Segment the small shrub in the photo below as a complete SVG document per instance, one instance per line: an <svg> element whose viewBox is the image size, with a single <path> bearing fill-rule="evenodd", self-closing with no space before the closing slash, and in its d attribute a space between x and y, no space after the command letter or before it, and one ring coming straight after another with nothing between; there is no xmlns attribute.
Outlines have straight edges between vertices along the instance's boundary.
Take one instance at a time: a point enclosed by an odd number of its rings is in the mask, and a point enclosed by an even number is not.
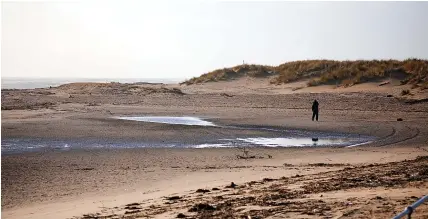
<svg viewBox="0 0 428 219"><path fill-rule="evenodd" d="M402 90L401 93L402 96L409 95L410 93L410 91L408 90Z"/></svg>

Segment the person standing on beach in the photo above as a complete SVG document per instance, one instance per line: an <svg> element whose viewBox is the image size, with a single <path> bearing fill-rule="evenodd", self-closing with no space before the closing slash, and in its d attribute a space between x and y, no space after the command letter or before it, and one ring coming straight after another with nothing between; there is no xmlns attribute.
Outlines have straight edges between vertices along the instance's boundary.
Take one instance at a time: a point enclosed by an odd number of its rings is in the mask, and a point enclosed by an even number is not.
<svg viewBox="0 0 428 219"><path fill-rule="evenodd" d="M313 114L312 116L312 120L313 122L315 117L316 117L316 121L318 121L319 105L318 101L316 100L315 99L312 105L312 110Z"/></svg>

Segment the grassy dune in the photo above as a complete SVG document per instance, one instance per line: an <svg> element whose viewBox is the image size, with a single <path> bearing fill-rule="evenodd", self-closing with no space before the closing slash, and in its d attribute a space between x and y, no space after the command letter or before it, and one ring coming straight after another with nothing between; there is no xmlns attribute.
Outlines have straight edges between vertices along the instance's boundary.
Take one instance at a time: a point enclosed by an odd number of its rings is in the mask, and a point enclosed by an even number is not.
<svg viewBox="0 0 428 219"><path fill-rule="evenodd" d="M408 59L403 61L393 60L366 60L346 61L324 60L311 60L287 62L278 66L248 65L240 65L230 68L219 69L188 80L182 83L188 85L193 84L220 81L232 80L243 76L258 77L271 77L271 84L280 84L298 81L304 79L309 79L308 86L312 86L336 83L345 86L351 86L357 84L391 77L396 78L401 80L403 84L412 84L416 87L419 86L423 89L428 89L428 60L414 59Z"/></svg>
<svg viewBox="0 0 428 219"><path fill-rule="evenodd" d="M181 84L187 84L187 85L200 83L213 82L219 81L232 80L243 76L258 77L265 77L270 75L275 74L275 67L270 66L256 65L252 65L245 64L239 65L234 67L215 70L211 72L206 73L198 77L191 78L191 79L184 82Z"/></svg>

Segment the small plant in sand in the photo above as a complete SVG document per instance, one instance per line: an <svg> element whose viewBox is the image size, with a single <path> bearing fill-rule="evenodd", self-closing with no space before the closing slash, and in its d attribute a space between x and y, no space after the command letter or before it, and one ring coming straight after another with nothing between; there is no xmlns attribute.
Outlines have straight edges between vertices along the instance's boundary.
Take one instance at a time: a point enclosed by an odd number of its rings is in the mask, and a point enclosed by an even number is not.
<svg viewBox="0 0 428 219"><path fill-rule="evenodd" d="M236 142L232 142L232 145L238 149L238 150L242 153L235 156L239 159L263 159L266 157L262 156L250 155L250 151L248 147L242 146L241 147L237 146L236 147ZM271 159L272 157L273 159L272 155L268 154L266 154L267 158Z"/></svg>
<svg viewBox="0 0 428 219"><path fill-rule="evenodd" d="M411 94L410 93L410 91L408 90L402 90L401 93L402 96L407 95Z"/></svg>
<svg viewBox="0 0 428 219"><path fill-rule="evenodd" d="M246 147L237 147L242 153L242 155L237 155L237 158L240 159L244 159L255 158L255 156L250 156L249 154L250 152L248 148Z"/></svg>

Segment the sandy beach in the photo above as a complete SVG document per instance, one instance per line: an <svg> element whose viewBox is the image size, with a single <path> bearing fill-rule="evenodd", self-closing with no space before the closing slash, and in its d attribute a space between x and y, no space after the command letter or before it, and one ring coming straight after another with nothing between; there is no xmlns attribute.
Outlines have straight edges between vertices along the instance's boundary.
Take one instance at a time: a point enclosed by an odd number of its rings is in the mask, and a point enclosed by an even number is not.
<svg viewBox="0 0 428 219"><path fill-rule="evenodd" d="M428 42L428 2L180 1L90 1L75 0L71 1L1 1L1 62L1 219L167 219L174 218L209 219L382 219L409 214L401 218L428 219Z"/></svg>
<svg viewBox="0 0 428 219"><path fill-rule="evenodd" d="M85 140L98 139L117 142L136 141L141 142L202 144L211 139L250 137L279 137L282 133L267 131L262 128L348 134L373 137L372 141L360 146L350 147L250 147L249 152L253 159L237 159L243 153L242 149L234 148L87 148L60 150L49 148L33 152L2 154L2 218L172 218L180 216L199 218L389 218L400 212L419 197L428 194L428 127L428 106L425 92L416 93L411 99L404 99L398 93L407 86L388 85L381 87L368 83L346 88L323 86L295 90L299 83L272 86L262 79L244 78L238 81L185 86L154 84L125 85L121 84L72 84L53 88L25 90L2 90L2 139L40 139ZM120 120L114 118L120 116L191 116L200 117L219 125L218 127L187 126ZM320 101L320 121L312 122L310 107L314 98ZM423 204L414 214L414 218L427 218L428 206ZM248 127L244 129L227 128L235 126Z"/></svg>

